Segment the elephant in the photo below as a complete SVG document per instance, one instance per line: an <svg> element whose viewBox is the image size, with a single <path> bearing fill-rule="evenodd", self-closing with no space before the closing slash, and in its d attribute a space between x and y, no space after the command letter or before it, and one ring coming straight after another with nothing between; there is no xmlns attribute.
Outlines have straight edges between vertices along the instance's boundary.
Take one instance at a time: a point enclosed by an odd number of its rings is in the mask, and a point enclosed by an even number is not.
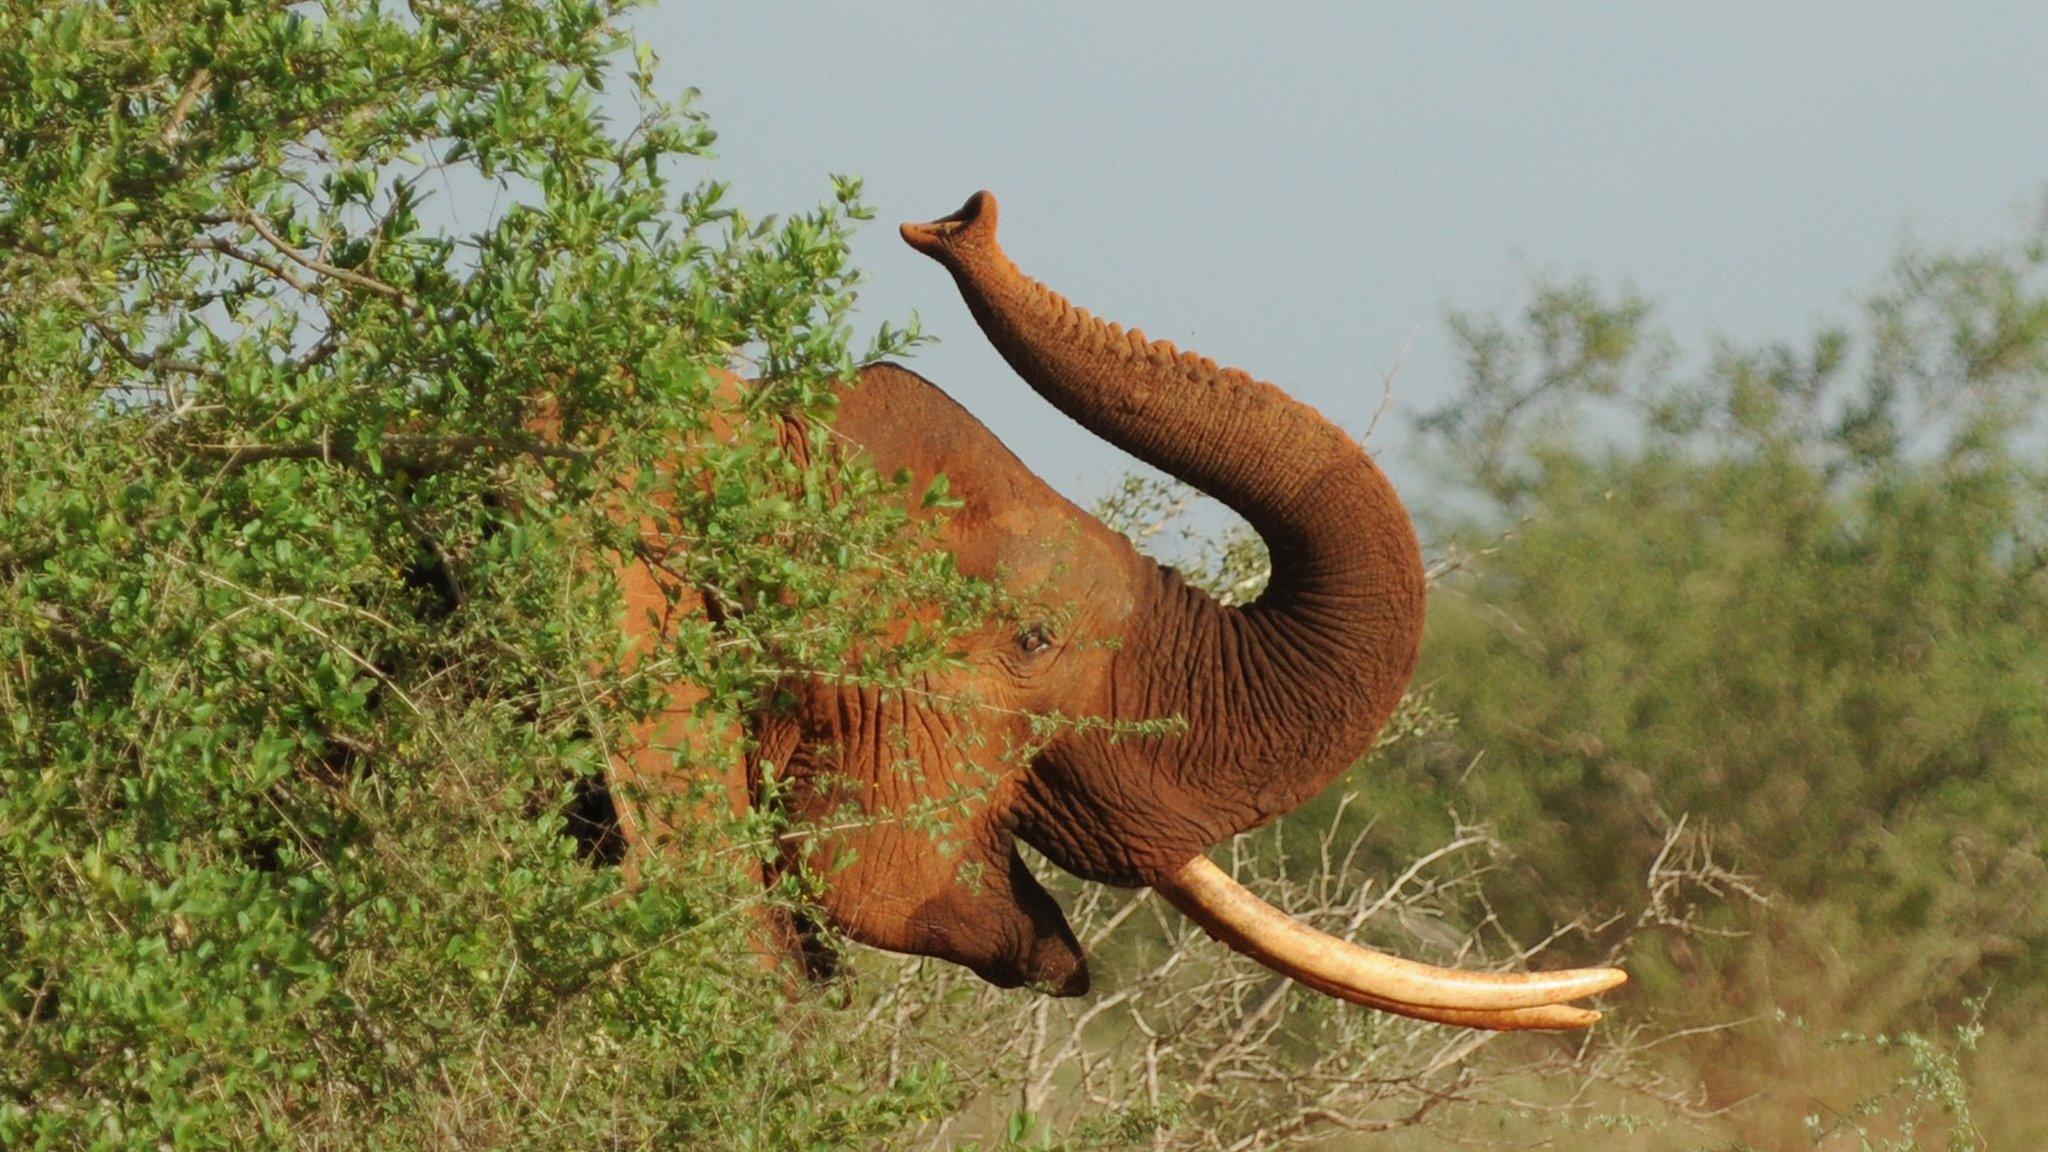
<svg viewBox="0 0 2048 1152"><path fill-rule="evenodd" d="M792 686L793 705L754 717L750 781L772 769L790 814L813 827L780 864L825 878L818 906L834 927L861 944L960 963L995 985L1079 996L1090 986L1086 959L1060 908L1019 857L1017 840L1082 880L1152 888L1217 940L1313 990L1376 1009L1440 1023L1496 1030L1584 1028L1600 1014L1572 1003L1625 981L1612 967L1533 973L1463 972L1406 961L1319 933L1266 904L1205 857L1209 849L1300 806L1366 753L1403 695L1418 658L1426 583L1417 536L1388 479L1361 446L1319 413L1266 382L1095 317L1019 271L997 242L998 201L981 191L948 217L901 227L902 239L949 271L983 333L1025 383L1093 434L1228 505L1257 531L1272 555L1271 584L1253 603L1227 607L1058 494L937 385L894 363L870 365L840 387L834 430L884 474L908 472L917 491L944 475L956 505L936 531L961 570L1046 608L1041 619L976 631L950 672L921 695L817 677ZM943 833L904 819L832 820L834 812L899 813L935 801L952 813ZM656 629L661 590L628 578L629 628ZM644 761L622 773L640 789L672 785ZM1119 733L1114 723L1178 718L1175 731ZM1042 731L1033 716L1103 720ZM967 764L962 748L993 754L995 764ZM941 706L939 699L975 699L971 708Z"/></svg>

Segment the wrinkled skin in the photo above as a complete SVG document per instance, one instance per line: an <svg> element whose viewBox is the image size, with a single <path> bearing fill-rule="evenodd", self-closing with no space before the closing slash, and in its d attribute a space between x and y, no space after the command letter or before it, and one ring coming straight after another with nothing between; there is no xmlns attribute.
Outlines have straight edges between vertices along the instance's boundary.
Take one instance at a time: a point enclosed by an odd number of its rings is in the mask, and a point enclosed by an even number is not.
<svg viewBox="0 0 2048 1152"><path fill-rule="evenodd" d="M997 985L1032 984L1063 995L1086 991L1087 963L1057 904L1027 872L1014 846L1021 839L1073 875L1122 886L1156 884L1211 847L1296 807L1369 749L1412 674L1423 619L1424 577L1413 529L1383 474L1344 432L1274 387L1094 319L1016 271L995 243L995 201L983 193L949 219L905 228L906 239L950 271L983 330L1025 381L1093 433L1229 504L1262 535L1274 558L1270 590L1248 607L1224 607L1053 491L938 387L900 366L873 366L844 388L835 427L885 474L907 468L918 490L942 473L962 505L943 526L941 540L964 572L999 584L1042 615L975 635L962 670L927 681L928 696L810 683L792 714L759 717L757 757L777 764L794 815L826 827L790 854L827 879L822 911L849 937L876 947L958 961ZM1180 717L1182 733L1115 740L1100 730L1068 730L1034 742L1029 712L1132 722ZM900 818L929 807L937 820Z"/></svg>

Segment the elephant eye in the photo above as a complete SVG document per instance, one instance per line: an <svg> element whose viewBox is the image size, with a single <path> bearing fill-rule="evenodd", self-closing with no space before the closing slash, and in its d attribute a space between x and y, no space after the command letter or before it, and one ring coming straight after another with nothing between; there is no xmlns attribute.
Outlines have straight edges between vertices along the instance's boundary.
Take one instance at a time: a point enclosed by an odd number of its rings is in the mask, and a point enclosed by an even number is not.
<svg viewBox="0 0 2048 1152"><path fill-rule="evenodd" d="M1047 628L1042 625L1033 625L1020 632L1016 639L1019 649L1027 654L1036 654L1049 650L1052 646L1052 638Z"/></svg>

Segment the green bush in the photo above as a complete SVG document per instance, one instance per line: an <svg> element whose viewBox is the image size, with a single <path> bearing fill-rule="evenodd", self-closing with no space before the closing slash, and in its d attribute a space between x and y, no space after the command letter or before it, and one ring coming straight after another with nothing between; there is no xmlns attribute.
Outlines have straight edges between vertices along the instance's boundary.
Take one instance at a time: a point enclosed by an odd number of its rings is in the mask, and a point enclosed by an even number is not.
<svg viewBox="0 0 2048 1152"><path fill-rule="evenodd" d="M837 666L903 593L945 598L958 590L943 561L903 559L903 517L862 496L878 480L770 451L784 412L825 412L823 382L850 369L845 228L864 211L850 182L827 208L781 221L748 222L711 182L681 184L713 138L694 111L655 98L649 58L620 69L619 3L518 0L485 6L343 0L292 6L203 0L123 6L64 0L0 8L0 1147L861 1146L945 1107L945 1078L917 1066L886 1076L857 1039L820 1021L753 957L751 861L764 830L708 826L632 884L585 858L605 848L581 822L612 750L678 675L716 688L713 707L736 715L790 668ZM645 660L622 650L614 566L652 515L690 548L660 559L750 609L716 636L699 620ZM718 372L743 356L762 382L733 394ZM457 187L496 198L488 219L471 218ZM690 476L664 465L693 444ZM871 356L905 344L886 328Z"/></svg>

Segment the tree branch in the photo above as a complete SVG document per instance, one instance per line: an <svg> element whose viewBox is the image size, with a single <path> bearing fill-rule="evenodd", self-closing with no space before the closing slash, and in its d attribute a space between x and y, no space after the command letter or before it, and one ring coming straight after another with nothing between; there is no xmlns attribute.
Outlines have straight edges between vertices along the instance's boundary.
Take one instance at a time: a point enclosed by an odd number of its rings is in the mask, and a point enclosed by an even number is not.
<svg viewBox="0 0 2048 1152"><path fill-rule="evenodd" d="M246 211L237 216L237 220L253 229L287 259L314 273L343 281L401 302L406 300L405 292L395 286L305 255L276 232L256 212Z"/></svg>

